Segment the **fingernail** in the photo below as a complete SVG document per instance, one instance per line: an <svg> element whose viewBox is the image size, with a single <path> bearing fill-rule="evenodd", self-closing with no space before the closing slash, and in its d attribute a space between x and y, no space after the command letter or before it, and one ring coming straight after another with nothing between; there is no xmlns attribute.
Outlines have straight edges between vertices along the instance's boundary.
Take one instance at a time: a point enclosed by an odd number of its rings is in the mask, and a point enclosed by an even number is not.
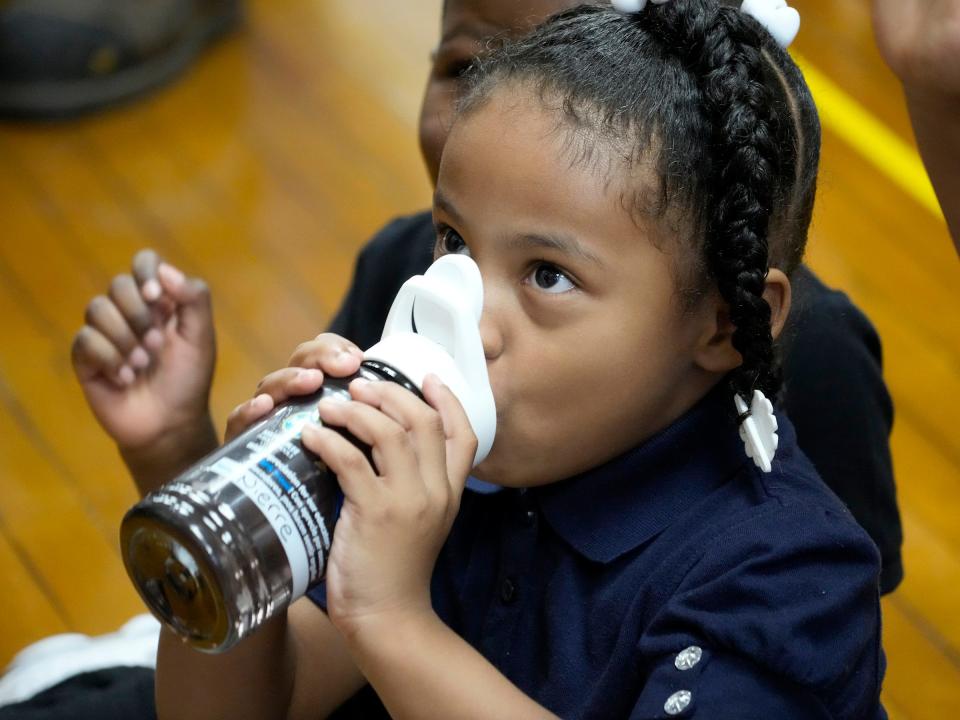
<svg viewBox="0 0 960 720"><path fill-rule="evenodd" d="M147 348L153 351L157 351L161 349L164 343L163 333L158 328L150 328L144 336L143 343Z"/></svg>
<svg viewBox="0 0 960 720"><path fill-rule="evenodd" d="M307 422L301 428L301 437L306 436L311 436L315 437L321 434L325 429L323 426L312 422Z"/></svg>
<svg viewBox="0 0 960 720"><path fill-rule="evenodd" d="M141 347L137 345L129 355L128 360L131 366L136 369L143 369L149 366L150 359L148 353Z"/></svg>
<svg viewBox="0 0 960 720"><path fill-rule="evenodd" d="M297 379L312 380L318 379L323 376L320 370L312 368L305 368L299 370L297 374Z"/></svg>
<svg viewBox="0 0 960 720"><path fill-rule="evenodd" d="M330 412L335 411L335 403L333 401L326 399L319 401L317 405L317 410L320 416L322 417Z"/></svg>
<svg viewBox="0 0 960 720"><path fill-rule="evenodd" d="M161 263L158 268L158 274L162 275L168 284L179 287L185 281L185 275L181 271L166 263Z"/></svg>
<svg viewBox="0 0 960 720"><path fill-rule="evenodd" d="M118 372L118 378L122 385L129 385L133 383L135 379L135 374L133 369L127 365L123 365Z"/></svg>
<svg viewBox="0 0 960 720"><path fill-rule="evenodd" d="M155 279L150 279L143 284L141 291L144 299L150 302L159 299L162 293L162 288L159 282Z"/></svg>

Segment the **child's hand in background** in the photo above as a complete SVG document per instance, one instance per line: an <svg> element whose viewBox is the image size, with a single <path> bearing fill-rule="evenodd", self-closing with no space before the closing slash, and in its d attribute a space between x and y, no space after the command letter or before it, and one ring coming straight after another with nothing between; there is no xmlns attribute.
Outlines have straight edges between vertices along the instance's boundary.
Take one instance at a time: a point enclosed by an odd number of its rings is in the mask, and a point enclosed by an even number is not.
<svg viewBox="0 0 960 720"><path fill-rule="evenodd" d="M345 499L335 532L326 574L329 618L348 641L364 642L359 636L371 637L406 620L417 621L432 613L430 582L435 563L458 511L465 482L472 466L477 442L463 408L452 392L436 378L429 375L422 388L426 403L394 383L354 381L349 388L354 402L321 402L320 416L327 425L341 427L372 448L372 465L361 451L333 429L305 426L302 437L305 446L316 453L337 474Z"/></svg>
<svg viewBox="0 0 960 720"><path fill-rule="evenodd" d="M179 270L161 261L155 252L146 249L134 256L132 274L120 274L113 279L106 295L96 297L86 306L85 325L75 336L72 349L73 367L89 404L100 424L117 444L135 477L141 471L151 475L152 465L167 466L162 476L191 463L217 445L208 406L215 357L215 339L209 292L202 280L185 277ZM169 453L185 453L190 456L170 465Z"/></svg>
<svg viewBox="0 0 960 720"><path fill-rule="evenodd" d="M960 102L960 0L874 0L873 10L874 24L878 43L884 58L901 80L909 94L918 93L929 97Z"/></svg>
<svg viewBox="0 0 960 720"><path fill-rule="evenodd" d="M874 0L873 13L877 41L884 58L902 82L918 147L934 188L958 254L960 254L960 60L960 0Z"/></svg>

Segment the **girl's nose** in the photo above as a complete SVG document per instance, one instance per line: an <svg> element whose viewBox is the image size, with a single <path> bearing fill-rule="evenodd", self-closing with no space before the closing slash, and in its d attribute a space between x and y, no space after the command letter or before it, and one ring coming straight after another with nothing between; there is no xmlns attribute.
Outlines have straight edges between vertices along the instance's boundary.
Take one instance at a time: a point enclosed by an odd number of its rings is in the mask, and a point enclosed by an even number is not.
<svg viewBox="0 0 960 720"><path fill-rule="evenodd" d="M503 334L496 320L496 315L491 310L489 306L485 303L479 326L480 334L485 356L487 362L494 360L500 356L503 350Z"/></svg>

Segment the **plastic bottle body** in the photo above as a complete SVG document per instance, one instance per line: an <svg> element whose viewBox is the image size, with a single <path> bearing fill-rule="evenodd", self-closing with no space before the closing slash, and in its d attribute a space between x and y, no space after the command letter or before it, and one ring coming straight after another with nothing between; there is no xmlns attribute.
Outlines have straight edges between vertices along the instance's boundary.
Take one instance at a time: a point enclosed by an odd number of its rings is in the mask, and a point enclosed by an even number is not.
<svg viewBox="0 0 960 720"><path fill-rule="evenodd" d="M121 549L127 571L144 601L160 620L197 649L209 652L226 650L286 607L323 578L342 495L333 473L314 455L302 447L299 433L306 422L320 423L316 408L319 399L349 399L348 379L328 379L317 393L277 407L274 412L155 492L148 495L127 513L121 527ZM410 382L383 363L365 362L356 376L373 381L391 380L419 393Z"/></svg>

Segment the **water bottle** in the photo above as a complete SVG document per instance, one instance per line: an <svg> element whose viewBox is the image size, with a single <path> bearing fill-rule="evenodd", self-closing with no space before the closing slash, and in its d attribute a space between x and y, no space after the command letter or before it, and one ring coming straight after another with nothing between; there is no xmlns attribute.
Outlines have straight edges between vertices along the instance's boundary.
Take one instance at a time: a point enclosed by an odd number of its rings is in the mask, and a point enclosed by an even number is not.
<svg viewBox="0 0 960 720"><path fill-rule="evenodd" d="M467 256L448 255L435 262L424 275L411 278L402 286L390 310L381 341L366 351L359 371L350 378L327 378L318 392L283 404L262 420L135 505L122 519L121 550L128 575L152 613L190 645L204 652L217 653L229 649L322 580L342 497L335 476L317 456L302 447L299 435L306 422L321 423L316 407L320 399L349 400L348 383L353 379L394 382L419 395L424 376L436 373L460 400L478 440L474 466L485 458L494 440L496 416L478 327L484 296L478 267ZM368 452L358 440L338 428L346 437Z"/></svg>

